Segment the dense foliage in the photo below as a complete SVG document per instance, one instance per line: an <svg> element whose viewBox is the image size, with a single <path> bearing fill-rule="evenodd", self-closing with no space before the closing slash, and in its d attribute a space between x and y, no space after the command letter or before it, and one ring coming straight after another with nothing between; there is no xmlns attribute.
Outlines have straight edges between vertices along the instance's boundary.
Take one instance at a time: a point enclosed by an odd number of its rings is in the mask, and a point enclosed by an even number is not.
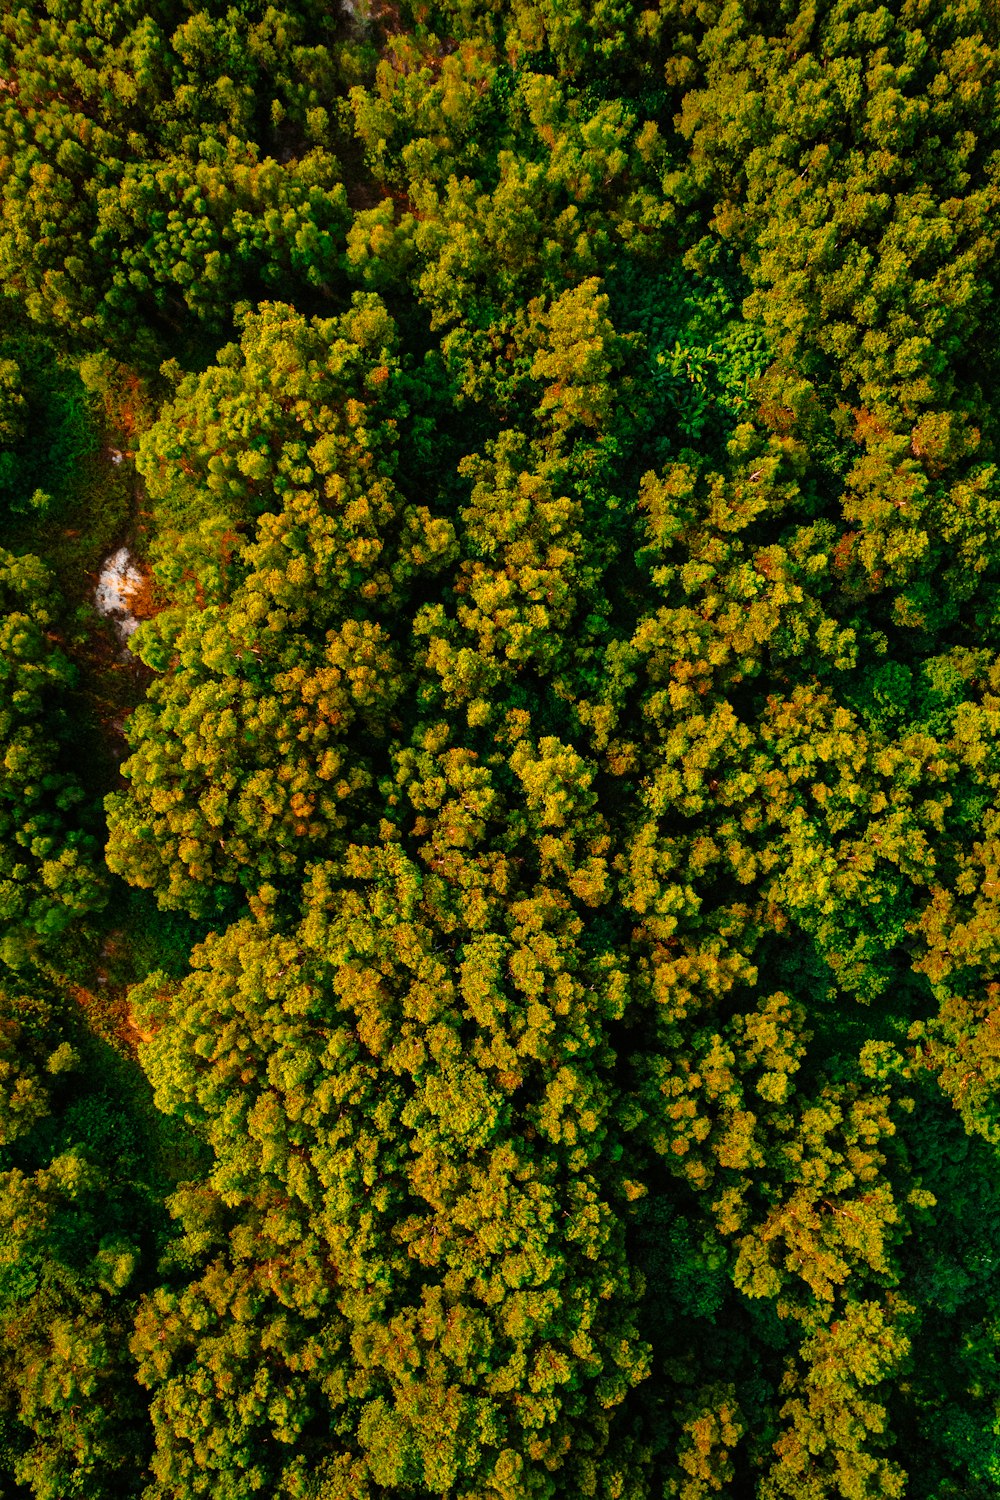
<svg viewBox="0 0 1000 1500"><path fill-rule="evenodd" d="M403 0L395 6L28 0L0 17L0 279L11 309L0 348L0 727L0 1482L36 1500L252 1500L702 1500L719 1493L773 1500L978 1500L1000 1487L1000 468L1000 14L992 0L574 0ZM129 541L148 575L133 657L94 667L116 648L61 567L75 471L116 441L138 477ZM119 776L93 740L118 733L101 681L133 692Z"/></svg>
<svg viewBox="0 0 1000 1500"><path fill-rule="evenodd" d="M18 556L0 549L0 743L5 751L0 771L0 955L9 962L44 936L62 930L75 912L90 910L100 901L100 881L94 866L93 818L80 810L84 792L68 766L69 717L66 702L74 668L56 643L53 630L53 582L42 561L28 553Z"/></svg>

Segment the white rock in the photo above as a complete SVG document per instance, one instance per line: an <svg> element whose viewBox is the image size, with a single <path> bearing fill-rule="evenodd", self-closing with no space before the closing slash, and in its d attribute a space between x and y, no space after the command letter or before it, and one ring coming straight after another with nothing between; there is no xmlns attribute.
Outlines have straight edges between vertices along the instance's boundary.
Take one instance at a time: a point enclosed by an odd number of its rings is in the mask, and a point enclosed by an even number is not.
<svg viewBox="0 0 1000 1500"><path fill-rule="evenodd" d="M122 547L108 557L103 564L95 594L95 605L99 614L112 620L121 639L125 644L138 627L139 622L130 609L132 593L143 583L143 575L135 565L127 547Z"/></svg>

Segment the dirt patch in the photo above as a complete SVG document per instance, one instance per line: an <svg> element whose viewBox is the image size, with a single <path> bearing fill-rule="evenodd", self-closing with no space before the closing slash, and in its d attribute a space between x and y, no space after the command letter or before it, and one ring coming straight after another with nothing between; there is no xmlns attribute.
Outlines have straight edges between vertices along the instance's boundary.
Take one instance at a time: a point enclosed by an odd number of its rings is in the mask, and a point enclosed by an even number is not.
<svg viewBox="0 0 1000 1500"><path fill-rule="evenodd" d="M133 1058L140 1040L146 1040L133 1024L124 988L107 986L107 976L99 968L95 975L97 989L91 990L77 983L66 983L66 990L83 1012L88 1030Z"/></svg>

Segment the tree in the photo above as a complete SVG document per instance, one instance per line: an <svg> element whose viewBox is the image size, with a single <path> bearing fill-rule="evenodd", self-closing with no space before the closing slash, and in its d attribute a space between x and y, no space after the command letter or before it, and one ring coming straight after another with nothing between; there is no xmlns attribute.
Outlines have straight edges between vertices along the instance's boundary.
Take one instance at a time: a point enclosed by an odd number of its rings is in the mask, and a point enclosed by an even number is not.
<svg viewBox="0 0 1000 1500"><path fill-rule="evenodd" d="M5 1476L39 1500L139 1494L149 1449L146 1420L128 1350L135 1299L151 1267L149 1249L156 1226L156 1196L161 1187L155 1137L123 1090L125 1069L85 1031L68 998L30 970L0 985L0 1409Z"/></svg>
<svg viewBox="0 0 1000 1500"><path fill-rule="evenodd" d="M52 578L39 558L0 551L0 738L5 750L0 776L0 927L4 962L17 962L24 951L62 932L75 914L92 910L103 901L102 886L94 866L96 840L85 822L72 815L83 799L82 789L66 767L66 699L73 682L73 669L54 638L57 610Z"/></svg>
<svg viewBox="0 0 1000 1500"><path fill-rule="evenodd" d="M372 812L378 747L391 732L394 703L406 691L405 622L391 633L379 619L399 610L421 574L439 569L453 545L450 525L423 506L407 504L392 482L399 405L393 394L392 323L377 299L367 295L342 319L309 324L286 308L268 308L248 321L241 350L225 350L223 365L184 385L139 457L176 541L158 569L165 586L206 604L180 603L146 626L139 648L146 662L164 674L129 724L135 754L123 769L133 791L110 797L109 866L156 893L165 905L212 911L237 884L266 906L305 869L306 863Z"/></svg>
<svg viewBox="0 0 1000 1500"><path fill-rule="evenodd" d="M0 70L17 81L5 90L2 116L4 209L0 221L0 278L36 322L60 329L74 341L108 344L117 355L138 355L153 365L194 320L216 333L227 325L233 303L263 287L288 293L290 283L328 295L346 217L335 143L335 98L355 80L360 50L328 16L309 3L284 8L254 6L239 19L212 4L197 10L165 3L139 14L131 4L106 4L85 20L58 0L48 0L7 16L0 35Z"/></svg>

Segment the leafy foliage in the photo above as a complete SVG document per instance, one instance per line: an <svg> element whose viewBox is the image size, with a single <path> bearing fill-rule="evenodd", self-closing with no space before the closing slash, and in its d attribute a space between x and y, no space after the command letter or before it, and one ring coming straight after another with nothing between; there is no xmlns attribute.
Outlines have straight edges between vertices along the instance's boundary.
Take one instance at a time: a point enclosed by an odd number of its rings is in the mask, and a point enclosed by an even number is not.
<svg viewBox="0 0 1000 1500"><path fill-rule="evenodd" d="M51 577L39 559L0 551L0 735L5 750L0 777L0 924L3 959L14 962L25 949L61 931L76 913L91 910L101 902L101 883L93 864L97 846L92 830L77 812L84 793L66 765L66 696L73 679L72 666L54 641L55 607Z"/></svg>
<svg viewBox="0 0 1000 1500"><path fill-rule="evenodd" d="M148 1150L154 1141L120 1061L90 1037L70 1009L72 1002L33 972L0 989L0 1428L5 1475L37 1497L138 1495L149 1448L145 1416L127 1346L137 1295L153 1266L150 1250L159 1215L156 1198L162 1187Z"/></svg>
<svg viewBox="0 0 1000 1500"><path fill-rule="evenodd" d="M98 4L35 0L0 21L0 279L23 319L0 343L0 480L24 535L83 448L75 372L115 410L142 482L131 531L150 572L131 666L138 692L119 780L105 786L110 871L160 914L162 944L136 934L143 971L122 1006L158 1111L200 1142L169 1182L105 1152L113 1091L84 1085L86 1046L27 959L98 898L86 802L66 768L66 706L88 647L35 555L0 555L6 697L4 962L21 965L4 1001L6 1303L0 1302L0 1444L11 1480L30 1493L335 1500L699 1500L720 1493L774 1500L978 1500L1000 1478L997 1249L1000 716L997 418L998 10L987 0L820 0L816 3L437 0L369 8Z"/></svg>

